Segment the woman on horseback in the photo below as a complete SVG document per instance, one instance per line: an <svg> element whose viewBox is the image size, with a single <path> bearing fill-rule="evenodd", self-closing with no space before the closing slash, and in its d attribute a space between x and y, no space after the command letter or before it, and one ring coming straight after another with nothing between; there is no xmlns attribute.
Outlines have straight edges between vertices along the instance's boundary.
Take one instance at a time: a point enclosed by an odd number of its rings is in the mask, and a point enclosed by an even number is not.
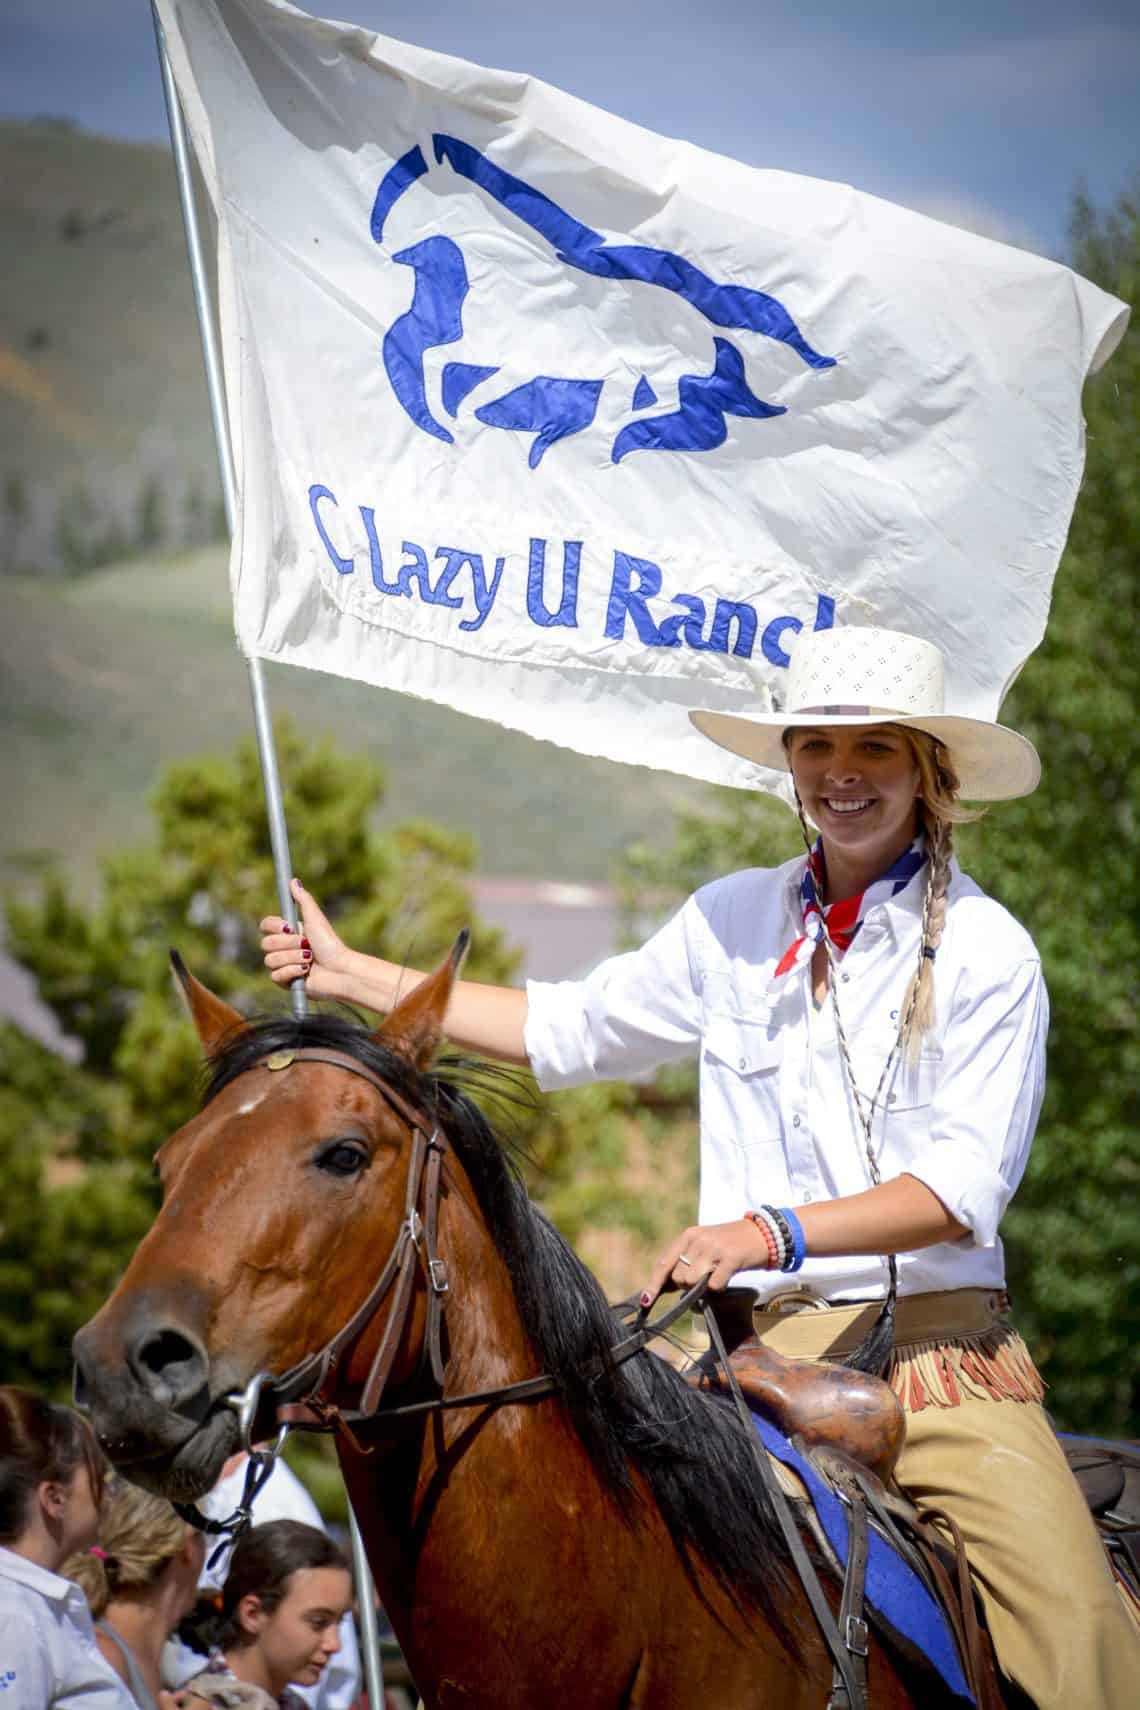
<svg viewBox="0 0 1140 1710"><path fill-rule="evenodd" d="M897 1480L920 1510L945 1510L961 1529L1003 1671L1038 1706L1122 1707L1140 1675L1138 1632L1115 1587L1087 1511L1042 1406L1042 1384L1023 1341L1009 1322L999 1222L1024 1170L1043 1095L1048 1007L1039 958L1026 931L961 873L953 856L953 825L974 816L961 802L1012 799L1035 789L1040 767L1032 745L1000 724L944 714L942 655L930 643L886 630L847 628L802 635L793 653L784 709L750 718L701 712L690 715L707 737L763 766L789 772L809 854L771 870L745 870L702 888L640 950L608 960L583 981L529 984L525 992L457 983L445 1020L449 1037L464 1047L532 1067L543 1089L637 1075L700 1049L701 1175L699 1219L660 1254L641 1300L708 1274L715 1289L735 1281L757 1290L756 1334L780 1353L809 1360L846 1355L863 1340L882 1308L893 1258L898 1296L889 1376L908 1414ZM266 966L280 985L304 975L312 992L388 1011L418 976L345 947L307 892L295 884L305 935L297 938L276 915L261 922Z"/></svg>

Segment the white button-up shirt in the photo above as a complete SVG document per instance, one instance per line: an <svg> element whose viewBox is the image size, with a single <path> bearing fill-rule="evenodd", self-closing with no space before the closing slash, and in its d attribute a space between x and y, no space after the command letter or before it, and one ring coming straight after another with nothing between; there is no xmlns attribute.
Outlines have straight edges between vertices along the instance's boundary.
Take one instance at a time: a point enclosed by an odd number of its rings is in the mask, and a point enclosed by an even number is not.
<svg viewBox="0 0 1140 1710"><path fill-rule="evenodd" d="M527 983L526 1051L543 1090L614 1078L632 1078L699 1050L701 1183L698 1221L708 1224L734 1220L761 1203L792 1207L862 1192L871 1186L864 1144L836 1035L830 997L815 1009L809 962L776 979L774 965L802 929L799 890L805 863L801 857L778 868L747 870L703 887L639 950L610 959L581 982ZM925 1183L971 1235L898 1256L899 1293L1003 1285L1004 1264L997 1226L1024 1170L1043 1096L1048 1004L1038 953L1024 929L954 865L935 973L937 1021L913 1067L900 1052L880 1096L871 1134L882 1180L909 1173ZM837 996L859 1091L871 1099L896 1036L900 1009L917 962L926 867L896 897L871 909L839 965ZM833 1300L874 1298L885 1293L887 1263L876 1258L808 1258L798 1279ZM781 1273L747 1272L737 1278L767 1297L792 1285Z"/></svg>
<svg viewBox="0 0 1140 1710"><path fill-rule="evenodd" d="M92 1621L85 1597L75 1584L10 1550L0 1546L0 1710L136 1710L134 1698L97 1649Z"/></svg>

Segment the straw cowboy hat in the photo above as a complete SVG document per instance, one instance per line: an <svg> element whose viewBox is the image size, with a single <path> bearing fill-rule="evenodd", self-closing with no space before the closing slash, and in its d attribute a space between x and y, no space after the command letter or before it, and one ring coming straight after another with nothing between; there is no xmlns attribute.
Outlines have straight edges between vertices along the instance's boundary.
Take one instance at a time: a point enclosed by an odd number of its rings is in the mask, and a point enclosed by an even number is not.
<svg viewBox="0 0 1140 1710"><path fill-rule="evenodd" d="M841 627L802 633L792 643L784 709L769 713L734 715L702 710L688 714L694 726L718 745L766 768L790 770L782 733L798 726L855 726L888 723L923 730L946 745L960 782L960 796L967 800L1006 800L1030 794L1040 781L1040 762L1034 746L1017 732L989 720L947 714L944 710L944 660L936 645L904 633L873 627Z"/></svg>

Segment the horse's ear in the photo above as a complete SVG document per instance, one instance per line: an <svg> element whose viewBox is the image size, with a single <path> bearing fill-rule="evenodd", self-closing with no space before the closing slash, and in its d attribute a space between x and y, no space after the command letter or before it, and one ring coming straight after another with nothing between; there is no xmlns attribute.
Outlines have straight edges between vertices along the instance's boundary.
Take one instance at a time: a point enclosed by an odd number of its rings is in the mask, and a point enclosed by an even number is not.
<svg viewBox="0 0 1140 1710"><path fill-rule="evenodd" d="M377 1041L422 1069L428 1065L442 1037L444 1017L455 979L468 947L471 932L465 928L460 933L448 957L435 971L420 982L410 994L396 1005L373 1036Z"/></svg>
<svg viewBox="0 0 1140 1710"><path fill-rule="evenodd" d="M178 951L172 948L169 953L172 969L179 984L206 1056L211 1057L224 1039L245 1028L247 1024L244 1017L235 1009L216 996L190 973Z"/></svg>

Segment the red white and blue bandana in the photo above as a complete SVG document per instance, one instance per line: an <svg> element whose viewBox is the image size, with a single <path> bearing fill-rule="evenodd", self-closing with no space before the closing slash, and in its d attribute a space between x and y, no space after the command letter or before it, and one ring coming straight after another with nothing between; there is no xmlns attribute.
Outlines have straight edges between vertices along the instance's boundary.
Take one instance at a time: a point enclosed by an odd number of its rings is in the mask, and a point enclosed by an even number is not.
<svg viewBox="0 0 1140 1710"><path fill-rule="evenodd" d="M920 835L886 872L863 891L825 906L821 915L816 896L824 887L824 862L821 838L817 841L808 858L800 890L804 932L784 952L776 966L772 977L777 978L808 961L823 935L823 920L837 954L841 954L849 948L868 912L874 907L892 898L905 888L926 861L925 839Z"/></svg>

